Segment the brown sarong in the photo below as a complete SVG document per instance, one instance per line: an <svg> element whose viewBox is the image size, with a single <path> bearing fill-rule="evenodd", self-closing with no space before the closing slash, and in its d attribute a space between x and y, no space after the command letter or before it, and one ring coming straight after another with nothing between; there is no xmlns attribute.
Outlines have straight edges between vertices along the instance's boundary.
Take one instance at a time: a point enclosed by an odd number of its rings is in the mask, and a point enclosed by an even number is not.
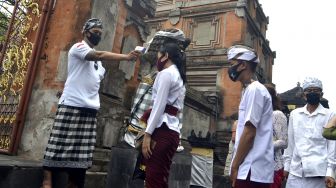
<svg viewBox="0 0 336 188"><path fill-rule="evenodd" d="M146 173L145 184L146 188L168 188L168 180L169 172L173 157L175 153L179 143L179 133L168 128L164 122L161 127L156 129L153 133L151 138L157 143L152 151L152 154L150 158L143 161L146 166Z"/></svg>

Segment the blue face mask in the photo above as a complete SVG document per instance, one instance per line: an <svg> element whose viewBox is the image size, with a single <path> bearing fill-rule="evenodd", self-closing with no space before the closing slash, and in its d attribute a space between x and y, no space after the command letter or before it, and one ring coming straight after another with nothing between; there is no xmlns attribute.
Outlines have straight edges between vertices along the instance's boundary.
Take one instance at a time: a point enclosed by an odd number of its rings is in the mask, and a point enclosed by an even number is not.
<svg viewBox="0 0 336 188"><path fill-rule="evenodd" d="M232 66L228 69L228 73L231 80L235 82L235 80L236 82L239 76L243 70L239 71L239 72L237 71L238 67L241 63L239 61L239 63L233 66Z"/></svg>

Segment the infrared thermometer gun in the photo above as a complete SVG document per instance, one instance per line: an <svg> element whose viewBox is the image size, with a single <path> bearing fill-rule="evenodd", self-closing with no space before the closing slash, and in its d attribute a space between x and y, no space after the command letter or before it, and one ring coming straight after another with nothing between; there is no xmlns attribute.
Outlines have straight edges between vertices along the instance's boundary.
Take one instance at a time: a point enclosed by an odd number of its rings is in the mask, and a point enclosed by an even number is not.
<svg viewBox="0 0 336 188"><path fill-rule="evenodd" d="M145 54L146 48L141 46L136 46L135 49L135 51L137 51L143 54L144 52Z"/></svg>

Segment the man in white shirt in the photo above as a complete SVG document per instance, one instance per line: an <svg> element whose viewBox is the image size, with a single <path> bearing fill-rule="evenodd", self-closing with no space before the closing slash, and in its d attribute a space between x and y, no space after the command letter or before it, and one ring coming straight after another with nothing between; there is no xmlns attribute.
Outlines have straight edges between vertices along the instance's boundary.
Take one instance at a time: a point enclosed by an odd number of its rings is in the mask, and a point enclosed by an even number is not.
<svg viewBox="0 0 336 188"><path fill-rule="evenodd" d="M274 167L274 152L272 139L273 137L272 112L273 113L271 97L264 85L252 79L255 73L259 60L258 56L254 50L245 46L237 45L228 49L228 60L231 66L228 70L229 77L233 81L239 81L244 87L244 89L239 107L238 118L238 123L236 133L236 140L234 148L234 153L233 160L231 164L231 171L230 175L232 182L232 186L236 188L268 188L273 181Z"/></svg>
<svg viewBox="0 0 336 188"><path fill-rule="evenodd" d="M58 187L57 182L52 182L52 176L60 172L68 174L68 185L80 188L84 187L86 170L92 166L92 162L94 147L96 140L96 118L97 112L100 106L99 92L100 83L104 76L105 70L102 65L101 60L109 61L134 60L138 57L139 52L132 51L128 54L119 54L106 51L97 51L92 48L100 43L102 32L102 22L96 18L92 18L87 21L84 26L82 31L83 37L82 41L73 45L70 49L68 55L68 75L61 98L60 99L53 127L47 145L43 161L44 175L43 188Z"/></svg>
<svg viewBox="0 0 336 188"><path fill-rule="evenodd" d="M285 150L284 155L285 165L284 163L285 176L287 180L286 188L314 188L335 187L335 166L336 162L335 155L335 141L331 141L324 138L322 135L323 128L334 115L330 110L325 108L320 104L320 100L323 94L322 89L322 82L316 78L309 77L304 80L303 85L304 97L308 103L304 107L293 110L290 115L288 129L288 148Z"/></svg>

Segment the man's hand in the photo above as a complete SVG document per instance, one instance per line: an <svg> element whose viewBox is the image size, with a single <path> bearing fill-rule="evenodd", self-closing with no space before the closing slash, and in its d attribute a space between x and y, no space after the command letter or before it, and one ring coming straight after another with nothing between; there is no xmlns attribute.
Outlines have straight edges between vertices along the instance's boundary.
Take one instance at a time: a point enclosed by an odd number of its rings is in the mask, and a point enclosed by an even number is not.
<svg viewBox="0 0 336 188"><path fill-rule="evenodd" d="M237 181L238 172L238 168L233 166L231 168L230 178L232 182L232 187L235 187L236 179Z"/></svg>
<svg viewBox="0 0 336 188"><path fill-rule="evenodd" d="M143 142L142 147L142 153L145 158L145 159L149 159L152 154L151 147L151 135L147 133L145 133Z"/></svg>
<svg viewBox="0 0 336 188"><path fill-rule="evenodd" d="M128 57L127 56L128 60L136 60L139 56L141 53L142 52L137 51L133 50L135 51L132 51L127 55Z"/></svg>
<svg viewBox="0 0 336 188"><path fill-rule="evenodd" d="M287 180L289 175L289 172L288 171L284 171L283 175L285 180Z"/></svg>
<svg viewBox="0 0 336 188"><path fill-rule="evenodd" d="M326 175L325 180L326 188L334 188L335 186L335 182L334 178L327 176Z"/></svg>

